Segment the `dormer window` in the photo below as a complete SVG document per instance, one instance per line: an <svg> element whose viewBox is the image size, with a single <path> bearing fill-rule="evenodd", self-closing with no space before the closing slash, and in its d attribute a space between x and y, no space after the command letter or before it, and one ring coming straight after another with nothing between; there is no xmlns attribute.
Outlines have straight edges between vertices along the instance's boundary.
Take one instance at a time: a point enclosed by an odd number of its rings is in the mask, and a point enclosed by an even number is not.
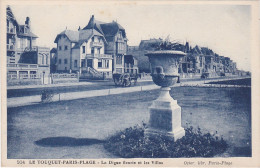
<svg viewBox="0 0 260 168"><path fill-rule="evenodd" d="M122 33L123 32L119 31L119 38L122 38Z"/></svg>

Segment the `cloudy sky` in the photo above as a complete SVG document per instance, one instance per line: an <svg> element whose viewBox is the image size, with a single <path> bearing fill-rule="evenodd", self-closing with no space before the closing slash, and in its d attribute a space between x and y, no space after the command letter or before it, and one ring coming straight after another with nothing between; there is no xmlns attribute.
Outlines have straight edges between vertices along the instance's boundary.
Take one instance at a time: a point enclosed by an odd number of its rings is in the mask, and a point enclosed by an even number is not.
<svg viewBox="0 0 260 168"><path fill-rule="evenodd" d="M218 54L229 57L237 63L239 68L245 70L250 70L250 40L251 18L251 10L250 6L244 5L188 5L174 4L168 5L139 4L135 3L127 4L115 3L117 4L87 3L83 3L72 5L10 5L19 24L24 24L26 16L30 16L33 33L39 36L37 44L43 46L52 47L56 46L54 42L56 35L66 29L77 30L79 26L82 28L87 25L91 15L93 14L97 20L107 22L116 21L123 26L126 30L129 45L139 45L141 40L153 38L165 38L169 35L172 40L177 40L184 43L188 40L193 46L196 45L212 48Z"/></svg>

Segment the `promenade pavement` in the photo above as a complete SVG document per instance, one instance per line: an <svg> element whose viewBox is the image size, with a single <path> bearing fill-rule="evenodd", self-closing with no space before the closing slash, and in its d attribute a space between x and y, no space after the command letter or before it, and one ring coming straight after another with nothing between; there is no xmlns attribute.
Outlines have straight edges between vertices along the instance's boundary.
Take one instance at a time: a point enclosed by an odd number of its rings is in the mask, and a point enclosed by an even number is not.
<svg viewBox="0 0 260 168"><path fill-rule="evenodd" d="M154 84L150 85L140 86L129 87L121 88L123 87L108 89L94 90L75 92L69 92L65 93L55 94L52 99L52 102L78 99L91 97L102 96L117 94L129 93L134 92L142 91L159 89L160 87ZM34 96L30 96L18 97L8 98L7 101L7 106L8 108L12 107L16 107L30 105L41 103L41 97L40 95L36 95ZM212 79L193 81L185 81L174 85L173 87L186 86L205 86L209 87L211 86L215 86L217 85L207 84L204 83L208 82L219 81L230 80L230 78L226 78L222 79ZM68 84L64 84L58 85L56 83L55 87L67 85L69 86ZM240 77L238 78L232 78L235 79L243 79ZM90 85L91 83L89 82L85 82ZM74 85L80 85L80 83L78 83ZM49 84L48 87L50 87Z"/></svg>

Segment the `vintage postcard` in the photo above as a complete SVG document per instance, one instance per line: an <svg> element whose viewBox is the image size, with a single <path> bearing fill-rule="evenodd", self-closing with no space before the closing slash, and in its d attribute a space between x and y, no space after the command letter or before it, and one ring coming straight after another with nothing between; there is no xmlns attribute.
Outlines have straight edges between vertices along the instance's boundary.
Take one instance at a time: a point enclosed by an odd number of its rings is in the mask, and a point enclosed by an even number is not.
<svg viewBox="0 0 260 168"><path fill-rule="evenodd" d="M1 10L1 151L1 166L6 167L259 167L260 142L259 125L260 114L259 105L260 97L259 20L259 1L109 1L72 1L0 0Z"/></svg>

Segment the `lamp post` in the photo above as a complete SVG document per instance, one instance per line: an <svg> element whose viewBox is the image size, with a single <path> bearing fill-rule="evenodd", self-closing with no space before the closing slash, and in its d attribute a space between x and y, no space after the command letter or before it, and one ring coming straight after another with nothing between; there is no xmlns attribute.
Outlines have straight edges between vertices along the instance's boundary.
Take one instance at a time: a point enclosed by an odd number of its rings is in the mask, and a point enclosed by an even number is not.
<svg viewBox="0 0 260 168"><path fill-rule="evenodd" d="M45 75L45 71L43 71L43 84L45 84L45 78L44 80Z"/></svg>
<svg viewBox="0 0 260 168"><path fill-rule="evenodd" d="M174 85L177 81L179 76L178 71L178 65L181 59L185 54L184 52L172 50L160 50L162 51L157 51L146 54L149 58L149 62L151 63L151 67L152 73L151 73L153 81L156 85L161 86L160 93L159 97L155 100L154 100L152 104L149 108L150 113L150 117L148 127L145 131L145 136L150 136L156 134L162 135L167 137L174 138L174 142L185 135L185 131L181 124L181 107L177 103L177 101L172 98L169 93L171 89L170 87Z"/></svg>

